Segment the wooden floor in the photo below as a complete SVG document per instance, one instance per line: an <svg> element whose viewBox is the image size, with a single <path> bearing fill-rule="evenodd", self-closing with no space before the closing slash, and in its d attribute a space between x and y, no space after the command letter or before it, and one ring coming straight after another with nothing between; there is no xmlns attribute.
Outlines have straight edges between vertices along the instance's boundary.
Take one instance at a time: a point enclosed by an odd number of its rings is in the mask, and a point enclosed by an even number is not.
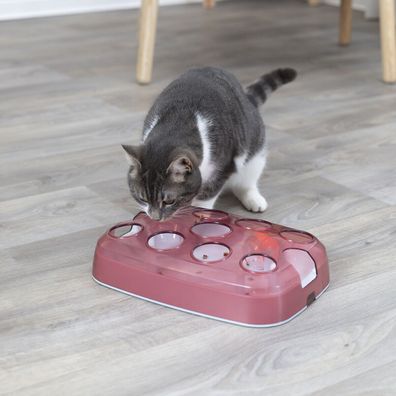
<svg viewBox="0 0 396 396"><path fill-rule="evenodd" d="M354 14L353 44L347 49L336 46L338 9L324 6L309 8L304 1L251 1L233 0L208 11L197 5L161 8L160 15L153 85L137 87L133 78L136 53L137 11L126 11L0 23L0 393L12 395L298 395L396 395L396 87L381 83L378 23L365 21L361 13ZM111 224L131 217L138 209L128 195L125 179L126 166L120 143L137 142L145 113L160 90L187 67L210 64L227 68L248 84L262 73L278 66L292 66L299 70L299 80L276 93L263 110L270 144L269 164L260 185L270 204L263 218L315 233L327 246L331 269L331 285L327 292L305 312L287 325L268 329L247 329L171 310L114 292L93 283L90 274L95 241ZM219 208L238 213L245 213L236 200L226 196L217 201Z"/></svg>

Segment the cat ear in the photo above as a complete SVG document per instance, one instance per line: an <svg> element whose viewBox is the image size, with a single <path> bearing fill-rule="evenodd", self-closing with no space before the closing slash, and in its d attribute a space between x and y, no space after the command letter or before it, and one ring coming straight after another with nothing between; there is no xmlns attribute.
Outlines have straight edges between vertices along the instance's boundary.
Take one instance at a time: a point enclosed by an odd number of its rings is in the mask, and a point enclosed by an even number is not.
<svg viewBox="0 0 396 396"><path fill-rule="evenodd" d="M131 167L130 172L130 173L132 177L136 177L141 167L140 157L141 155L141 146L122 145L122 146L125 151L127 161Z"/></svg>
<svg viewBox="0 0 396 396"><path fill-rule="evenodd" d="M193 167L193 163L190 158L184 155L175 159L169 166L167 170L167 172L170 176L172 180L173 181L177 183L181 183L185 181L187 175L192 173Z"/></svg>

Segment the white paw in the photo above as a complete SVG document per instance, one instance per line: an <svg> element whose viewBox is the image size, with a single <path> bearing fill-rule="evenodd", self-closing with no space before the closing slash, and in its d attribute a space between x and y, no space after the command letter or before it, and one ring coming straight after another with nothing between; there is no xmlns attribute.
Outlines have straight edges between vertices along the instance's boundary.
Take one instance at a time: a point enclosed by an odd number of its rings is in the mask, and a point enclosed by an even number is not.
<svg viewBox="0 0 396 396"><path fill-rule="evenodd" d="M241 201L247 210L254 212L264 212L268 206L268 204L265 198L256 190L249 190L241 197Z"/></svg>

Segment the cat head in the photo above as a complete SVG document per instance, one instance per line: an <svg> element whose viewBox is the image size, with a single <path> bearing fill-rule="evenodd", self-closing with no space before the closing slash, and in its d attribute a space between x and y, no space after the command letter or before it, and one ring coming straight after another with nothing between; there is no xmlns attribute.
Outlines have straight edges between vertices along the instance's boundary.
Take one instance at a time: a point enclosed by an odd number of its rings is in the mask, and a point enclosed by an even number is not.
<svg viewBox="0 0 396 396"><path fill-rule="evenodd" d="M141 207L152 219L162 221L170 218L178 210L191 204L193 198L197 195L201 185L201 177L197 162L198 162L194 153L187 149L174 149L171 153L164 156L154 150L149 150L145 145L135 146L123 145L129 165L128 176L128 184L132 196Z"/></svg>

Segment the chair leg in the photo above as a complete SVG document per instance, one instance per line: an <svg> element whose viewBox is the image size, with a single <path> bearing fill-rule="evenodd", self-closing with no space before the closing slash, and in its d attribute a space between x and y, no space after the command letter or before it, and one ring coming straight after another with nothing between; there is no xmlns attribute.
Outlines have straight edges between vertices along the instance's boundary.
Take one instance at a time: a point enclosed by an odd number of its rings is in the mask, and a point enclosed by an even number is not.
<svg viewBox="0 0 396 396"><path fill-rule="evenodd" d="M352 0L341 0L340 13L339 39L339 45L344 46L349 44L351 40L351 35L352 13Z"/></svg>
<svg viewBox="0 0 396 396"><path fill-rule="evenodd" d="M157 26L158 0L142 0L141 5L139 23L139 44L137 60L136 77L139 84L146 84L151 82L153 65L156 30Z"/></svg>
<svg viewBox="0 0 396 396"><path fill-rule="evenodd" d="M383 82L392 83L396 82L396 39L395 16L395 4L394 0L380 0L380 23L381 39L382 61Z"/></svg>
<svg viewBox="0 0 396 396"><path fill-rule="evenodd" d="M308 0L308 4L311 6L317 6L320 2L320 0Z"/></svg>
<svg viewBox="0 0 396 396"><path fill-rule="evenodd" d="M215 0L203 0L203 4L206 9L209 9L214 7L215 5Z"/></svg>

